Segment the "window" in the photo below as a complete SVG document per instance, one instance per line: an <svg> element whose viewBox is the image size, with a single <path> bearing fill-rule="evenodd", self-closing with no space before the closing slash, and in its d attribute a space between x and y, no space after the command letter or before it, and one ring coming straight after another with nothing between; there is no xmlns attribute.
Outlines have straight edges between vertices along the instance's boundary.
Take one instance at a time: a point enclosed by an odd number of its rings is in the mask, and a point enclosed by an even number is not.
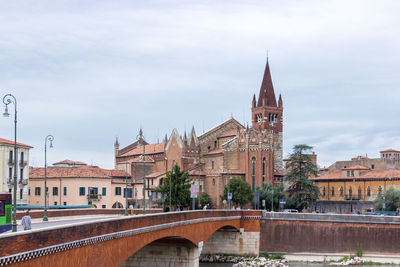
<svg viewBox="0 0 400 267"><path fill-rule="evenodd" d="M350 186L349 191L349 197L351 200L352 196L352 189Z"/></svg>
<svg viewBox="0 0 400 267"><path fill-rule="evenodd" d="M115 195L121 195L121 187L116 187L115 190Z"/></svg>
<svg viewBox="0 0 400 267"><path fill-rule="evenodd" d="M102 205L102 208L106 208L106 205Z"/></svg>
<svg viewBox="0 0 400 267"><path fill-rule="evenodd" d="M79 190L79 195L81 196L85 196L86 195L85 191L85 187L80 187Z"/></svg>
<svg viewBox="0 0 400 267"><path fill-rule="evenodd" d="M57 205L57 201L56 202L55 200L54 205Z"/></svg>
<svg viewBox="0 0 400 267"><path fill-rule="evenodd" d="M212 184L215 185L215 179L213 178Z"/></svg>
<svg viewBox="0 0 400 267"><path fill-rule="evenodd" d="M23 170L25 169L21 168L20 171L20 179L22 180L24 176L23 174Z"/></svg>
<svg viewBox="0 0 400 267"><path fill-rule="evenodd" d="M28 188L28 193L29 197L31 193L31 189L29 188Z"/></svg>
<svg viewBox="0 0 400 267"><path fill-rule="evenodd" d="M20 199L24 198L23 197L23 189L20 189Z"/></svg>
<svg viewBox="0 0 400 267"><path fill-rule="evenodd" d="M367 188L367 196L370 197L371 195L371 190L369 186Z"/></svg>
<svg viewBox="0 0 400 267"><path fill-rule="evenodd" d="M104 187L102 189L102 196L106 196L106 189L108 188Z"/></svg>
<svg viewBox="0 0 400 267"><path fill-rule="evenodd" d="M12 164L13 160L13 151L9 151L9 162L11 162Z"/></svg>
<svg viewBox="0 0 400 267"><path fill-rule="evenodd" d="M334 197L335 195L335 191L333 186L331 189L331 196Z"/></svg>
<svg viewBox="0 0 400 267"><path fill-rule="evenodd" d="M208 151L212 150L211 149L211 146L208 146Z"/></svg>
<svg viewBox="0 0 400 267"><path fill-rule="evenodd" d="M374 169L374 164L372 164L371 167L371 169Z"/></svg>
<svg viewBox="0 0 400 267"><path fill-rule="evenodd" d="M214 141L214 149L218 148L217 147L217 141Z"/></svg>
<svg viewBox="0 0 400 267"><path fill-rule="evenodd" d="M67 187L64 187L63 190L63 195L66 196L67 194Z"/></svg>
<svg viewBox="0 0 400 267"><path fill-rule="evenodd" d="M20 160L22 165L24 162L24 152L21 152L21 159Z"/></svg>
<svg viewBox="0 0 400 267"><path fill-rule="evenodd" d="M252 190L254 193L255 189L255 179L256 163L256 159L254 156L252 159Z"/></svg>
<svg viewBox="0 0 400 267"><path fill-rule="evenodd" d="M66 206L67 204L67 202L63 202L63 205Z"/></svg>
<svg viewBox="0 0 400 267"><path fill-rule="evenodd" d="M127 196L128 198L132 198L132 188L124 188L124 192L123 197L126 197L126 193L127 191Z"/></svg>
<svg viewBox="0 0 400 267"><path fill-rule="evenodd" d="M12 168L9 168L9 179L12 180Z"/></svg>
<svg viewBox="0 0 400 267"><path fill-rule="evenodd" d="M351 173L351 177L354 177L354 171L352 169Z"/></svg>
<svg viewBox="0 0 400 267"><path fill-rule="evenodd" d="M360 186L358 189L358 198L361 199L362 197L362 190Z"/></svg>
<svg viewBox="0 0 400 267"><path fill-rule="evenodd" d="M340 187L339 191L340 193L340 197L343 197L343 187Z"/></svg>
<svg viewBox="0 0 400 267"><path fill-rule="evenodd" d="M41 188L39 187L35 187L35 194L36 196L40 196L41 194Z"/></svg>
<svg viewBox="0 0 400 267"><path fill-rule="evenodd" d="M160 187L163 183L163 179L162 177L159 181L159 185Z"/></svg>
<svg viewBox="0 0 400 267"><path fill-rule="evenodd" d="M264 185L265 181L265 170L266 164L266 160L265 156L262 160L262 182Z"/></svg>
<svg viewBox="0 0 400 267"><path fill-rule="evenodd" d="M151 179L151 185L153 185L153 180L155 179Z"/></svg>
<svg viewBox="0 0 400 267"><path fill-rule="evenodd" d="M58 187L53 187L52 190L53 196L58 196Z"/></svg>
<svg viewBox="0 0 400 267"><path fill-rule="evenodd" d="M214 169L214 161L212 161L212 169Z"/></svg>
<svg viewBox="0 0 400 267"><path fill-rule="evenodd" d="M347 177L350 177L351 173L350 175L350 171L347 171Z"/></svg>
<svg viewBox="0 0 400 267"><path fill-rule="evenodd" d="M326 195L326 189L327 188L323 187L322 194L323 197L327 196Z"/></svg>

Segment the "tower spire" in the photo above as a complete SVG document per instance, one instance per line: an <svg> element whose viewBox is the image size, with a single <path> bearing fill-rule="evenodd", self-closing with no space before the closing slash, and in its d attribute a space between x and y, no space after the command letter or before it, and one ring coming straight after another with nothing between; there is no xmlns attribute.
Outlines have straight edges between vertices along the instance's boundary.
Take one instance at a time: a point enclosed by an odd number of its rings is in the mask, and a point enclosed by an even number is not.
<svg viewBox="0 0 400 267"><path fill-rule="evenodd" d="M268 55L264 74L263 79L260 90L259 97L257 104L258 107L263 106L277 107L276 99L275 95L271 76L268 59Z"/></svg>

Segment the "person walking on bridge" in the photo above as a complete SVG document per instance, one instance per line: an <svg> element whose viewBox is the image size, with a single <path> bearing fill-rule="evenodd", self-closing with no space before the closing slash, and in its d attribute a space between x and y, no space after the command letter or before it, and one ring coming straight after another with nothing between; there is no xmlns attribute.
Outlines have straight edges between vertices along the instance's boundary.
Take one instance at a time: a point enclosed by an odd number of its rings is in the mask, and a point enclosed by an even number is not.
<svg viewBox="0 0 400 267"><path fill-rule="evenodd" d="M29 210L27 210L25 216L22 217L21 224L23 226L24 230L30 230L31 228L31 218L29 214Z"/></svg>

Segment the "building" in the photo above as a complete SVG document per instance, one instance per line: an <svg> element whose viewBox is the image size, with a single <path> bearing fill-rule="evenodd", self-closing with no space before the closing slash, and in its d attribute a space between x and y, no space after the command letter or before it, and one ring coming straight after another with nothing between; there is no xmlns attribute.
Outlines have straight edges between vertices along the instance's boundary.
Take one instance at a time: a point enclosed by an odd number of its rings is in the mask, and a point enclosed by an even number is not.
<svg viewBox="0 0 400 267"><path fill-rule="evenodd" d="M14 162L14 141L9 140L0 138L0 192L12 192L14 185L14 168L16 165L17 173L17 205L28 205L28 187L27 187L29 175L29 150L33 147L21 143L17 143L17 163Z"/></svg>
<svg viewBox="0 0 400 267"><path fill-rule="evenodd" d="M251 102L252 120L251 127L246 127L232 117L226 121L201 135L197 136L193 127L188 136L185 132L182 138L175 128L169 138L165 137L164 141L156 144L149 144L145 141L141 130L137 141L121 149L117 139L114 146L115 169L127 169L134 181L134 186L139 193L138 198L143 198L143 177L146 176L146 198L159 197L153 194L155 188L161 184L167 171L171 170L173 165L177 164L182 168L187 171L195 183L199 183L200 191L210 194L213 207L223 207L219 196L223 194L223 189L231 177L240 177L251 185L253 191L264 183L272 183L277 184L282 182L282 145L283 123L283 103L281 95L276 99L268 61L267 61L257 101L255 93Z"/></svg>
<svg viewBox="0 0 400 267"><path fill-rule="evenodd" d="M125 193L131 201L133 197L131 177L124 170L110 170L104 169L94 166L89 166L82 162L67 160L55 163L51 166L47 167L46 177L48 190L48 205L78 206L79 205L91 205L97 208L106 208L125 207ZM44 206L44 181L45 171L44 167L38 168L31 167L29 181L29 206ZM125 184L127 184L127 190L125 190Z"/></svg>
<svg viewBox="0 0 400 267"><path fill-rule="evenodd" d="M382 157L372 159L365 156L358 156L353 158L349 161L340 161L336 162L330 166L318 177L312 178L320 190L320 198L317 205L322 212L334 212L339 213L372 210L374 207L373 202L379 194L384 192L392 186L399 191L400 187L400 180L399 157L400 151L389 149L380 152Z"/></svg>

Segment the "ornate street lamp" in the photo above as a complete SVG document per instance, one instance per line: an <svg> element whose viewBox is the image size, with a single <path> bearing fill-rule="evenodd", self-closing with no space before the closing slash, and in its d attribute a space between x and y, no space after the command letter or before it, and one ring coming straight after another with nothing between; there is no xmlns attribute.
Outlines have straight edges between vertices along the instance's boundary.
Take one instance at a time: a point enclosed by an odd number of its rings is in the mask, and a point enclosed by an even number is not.
<svg viewBox="0 0 400 267"><path fill-rule="evenodd" d="M49 140L51 149L53 147L52 143L54 139L55 138L51 135L47 135L45 139L45 168L44 187L44 194L45 198L44 199L44 214L43 221L48 221L47 210L47 205L48 201L47 200L48 196L47 183L47 143ZM61 187L60 190L61 192Z"/></svg>
<svg viewBox="0 0 400 267"><path fill-rule="evenodd" d="M146 183L145 166L145 144L143 141L143 152L142 156L143 166L143 212L141 213L146 214L146 198L145 194L146 190ZM143 140L144 142L144 139L142 130L141 128L138 137L138 143L140 146L140 141Z"/></svg>
<svg viewBox="0 0 400 267"><path fill-rule="evenodd" d="M126 167L125 188L125 203L126 201L125 206L125 216L128 216L128 196L127 181L127 175L128 171ZM129 166L131 166L132 160L129 160Z"/></svg>
<svg viewBox="0 0 400 267"><path fill-rule="evenodd" d="M16 232L17 230L16 213L16 206L17 206L16 202L17 180L17 102L15 97L11 94L8 94L3 97L3 102L5 105L5 110L3 114L4 117L9 117L10 115L8 111L8 106L9 104L14 103L15 111L14 116L15 114L14 121L14 178L13 203L13 213L12 232Z"/></svg>

